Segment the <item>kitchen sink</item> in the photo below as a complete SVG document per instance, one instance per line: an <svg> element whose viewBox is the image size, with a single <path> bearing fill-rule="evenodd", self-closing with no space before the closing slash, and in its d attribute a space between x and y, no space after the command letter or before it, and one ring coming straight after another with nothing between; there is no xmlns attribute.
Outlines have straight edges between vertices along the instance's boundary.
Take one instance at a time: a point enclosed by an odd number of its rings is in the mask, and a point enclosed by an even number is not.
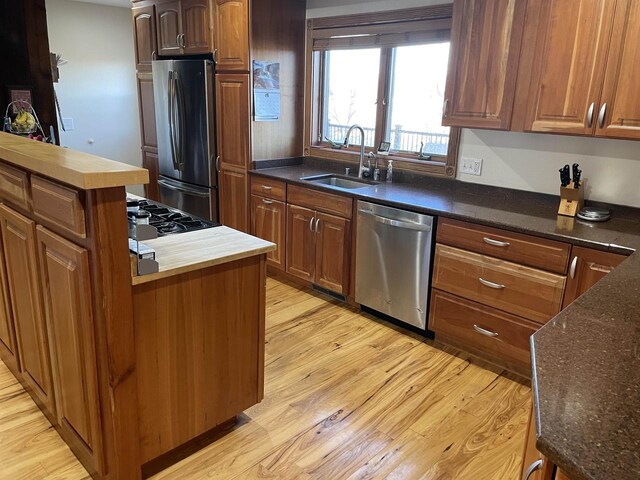
<svg viewBox="0 0 640 480"><path fill-rule="evenodd" d="M324 185L330 188L344 189L349 190L364 188L375 184L376 183L367 181L344 176L332 174L325 175L322 175L303 177L299 180L308 181L315 184Z"/></svg>

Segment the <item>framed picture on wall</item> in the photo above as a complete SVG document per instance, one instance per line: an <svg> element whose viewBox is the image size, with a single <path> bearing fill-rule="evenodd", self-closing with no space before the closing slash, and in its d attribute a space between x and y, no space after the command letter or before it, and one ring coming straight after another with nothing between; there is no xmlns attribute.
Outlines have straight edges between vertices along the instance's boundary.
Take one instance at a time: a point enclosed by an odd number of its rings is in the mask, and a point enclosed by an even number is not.
<svg viewBox="0 0 640 480"><path fill-rule="evenodd" d="M9 102L17 102L12 107L12 113L16 114L22 109L29 110L33 103L32 92L32 88L28 86L8 86L9 96Z"/></svg>

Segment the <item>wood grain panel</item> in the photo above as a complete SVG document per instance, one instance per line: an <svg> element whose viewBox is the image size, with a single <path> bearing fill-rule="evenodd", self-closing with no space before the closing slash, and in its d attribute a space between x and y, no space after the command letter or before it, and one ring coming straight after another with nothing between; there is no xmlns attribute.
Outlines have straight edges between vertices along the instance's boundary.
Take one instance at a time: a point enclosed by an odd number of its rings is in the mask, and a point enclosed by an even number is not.
<svg viewBox="0 0 640 480"><path fill-rule="evenodd" d="M535 44L527 46L527 52L533 56L531 73L524 68L522 74L531 76L528 100L527 118L524 128L529 131L562 133L578 135L592 135L595 128L604 73L615 2L607 0L577 0L573 1L553 0L530 0L528 18L532 19L529 28L535 28ZM589 125L588 114L591 104L594 104L594 120Z"/></svg>
<svg viewBox="0 0 640 480"><path fill-rule="evenodd" d="M182 31L182 22L180 5L180 1L170 1L158 2L156 5L156 24L157 34L158 54L163 56L178 55L182 53L182 49L178 41L178 36Z"/></svg>
<svg viewBox="0 0 640 480"><path fill-rule="evenodd" d="M306 281L313 282L315 278L316 260L316 235L313 229L313 224L316 214L314 210L288 204L287 208L286 269L287 273Z"/></svg>
<svg viewBox="0 0 640 480"><path fill-rule="evenodd" d="M132 9L136 66L137 71L142 71L151 72L151 68L152 62L157 53L156 20L155 7L152 3L148 5L138 6L134 5Z"/></svg>
<svg viewBox="0 0 640 480"><path fill-rule="evenodd" d="M572 252L572 264L570 274L567 279L567 286L563 306L566 307L587 291L608 274L628 257L625 256L581 247L573 247Z"/></svg>
<svg viewBox="0 0 640 480"><path fill-rule="evenodd" d="M316 267L315 284L334 292L344 295L348 294L350 265L351 243L351 221L342 218L317 212L317 222L315 222L317 236L316 243Z"/></svg>
<svg viewBox="0 0 640 480"><path fill-rule="evenodd" d="M18 207L26 211L30 210L31 201L30 197L29 180L26 172L4 165L0 165L0 196L9 203Z"/></svg>
<svg viewBox="0 0 640 480"><path fill-rule="evenodd" d="M500 363L515 364L519 367L517 371L528 377L531 373L531 364L529 342L530 337L539 329L539 325L532 322L468 300L433 289L431 299L429 328L435 332L437 337L454 338L462 344L472 346L475 352L482 352L487 359ZM492 332L496 336L489 336L482 333L476 327Z"/></svg>
<svg viewBox="0 0 640 480"><path fill-rule="evenodd" d="M289 185L287 192L287 202L314 209L325 213L337 215L346 218L351 218L352 213L352 205L353 201L351 197L336 195L324 191L320 191L294 185Z"/></svg>
<svg viewBox="0 0 640 480"><path fill-rule="evenodd" d="M0 357L14 375L19 375L20 369L18 348L17 344L16 333L8 287L8 283L4 252L2 248L2 232L0 227Z"/></svg>
<svg viewBox="0 0 640 480"><path fill-rule="evenodd" d="M154 95L153 78L150 73L139 73L137 76L139 105L141 128L142 146L157 149L158 143L157 138Z"/></svg>
<svg viewBox="0 0 640 480"><path fill-rule="evenodd" d="M36 400L55 423L55 403L51 375L50 354L42 302L42 294L39 279L35 231L35 222L21 215L4 205L0 205L0 223L12 310L14 316L22 376Z"/></svg>
<svg viewBox="0 0 640 480"><path fill-rule="evenodd" d="M619 138L640 139L640 92L637 86L640 81L640 18L640 3L636 1L624 0L618 0L616 7L611 44L607 61L601 106L604 110L603 125L598 124L596 128L596 135Z"/></svg>
<svg viewBox="0 0 640 480"><path fill-rule="evenodd" d="M250 158L250 91L248 75L234 74L216 75L216 109L218 121L217 126L217 146L221 167L232 166L248 169Z"/></svg>
<svg viewBox="0 0 640 480"><path fill-rule="evenodd" d="M570 255L571 246L561 242L539 238L461 221L442 218L438 222L437 241L440 243L460 248L525 265L539 268L561 274L566 274ZM495 242L506 243L507 245L498 244Z"/></svg>
<svg viewBox="0 0 640 480"><path fill-rule="evenodd" d="M216 40L217 56L217 71L221 72L234 71L249 72L250 68L249 61L250 52L249 13L249 0L215 0L215 26L214 31Z"/></svg>
<svg viewBox="0 0 640 480"><path fill-rule="evenodd" d="M88 257L88 251L69 242L38 225L37 236L39 246L41 279L51 352L58 424L62 435L75 453L91 471L104 473L102 445L102 435L99 405L90 277Z"/></svg>
<svg viewBox="0 0 640 480"><path fill-rule="evenodd" d="M151 200L160 201L159 186L158 187L159 167L159 158L157 153L148 149L143 149L142 154L142 167L147 169L149 172L149 183L144 186L145 197Z"/></svg>
<svg viewBox="0 0 640 480"><path fill-rule="evenodd" d="M260 344L264 344L263 307L259 301L265 285L264 270L261 266L264 257L255 257L197 272L134 287L135 329L140 416L140 433L142 461L146 462L213 428L258 402L263 394L259 389L259 371L264 368L264 358L260 356ZM191 302L195 298L201 298L202 302Z"/></svg>
<svg viewBox="0 0 640 480"><path fill-rule="evenodd" d="M249 232L249 208L248 181L247 172L223 168L219 172L218 176L220 196L219 208L220 214L220 221L224 225L242 232Z"/></svg>
<svg viewBox="0 0 640 480"><path fill-rule="evenodd" d="M454 7L450 58L445 95L445 106L443 125L477 128L509 129L515 93L521 41L526 7L526 2L518 0L465 0L454 2Z"/></svg>
<svg viewBox="0 0 640 480"><path fill-rule="evenodd" d="M286 199L286 190L287 186L285 182L259 176L253 175L251 177L251 194L257 195L284 202Z"/></svg>
<svg viewBox="0 0 640 480"><path fill-rule="evenodd" d="M181 0L182 31L184 35L184 54L202 54L213 52L212 39L212 31L210 9L208 0Z"/></svg>
<svg viewBox="0 0 640 480"><path fill-rule="evenodd" d="M433 286L438 289L544 324L561 310L566 277L523 266L494 258L438 244L436 248L433 276ZM482 283L481 279L500 286L500 288L492 288Z"/></svg>
<svg viewBox="0 0 640 480"><path fill-rule="evenodd" d="M37 219L42 219L50 221L75 237L86 238L86 230L85 211L80 192L76 190L70 189L36 176L32 176L31 180L33 203L33 210Z"/></svg>
<svg viewBox="0 0 640 480"><path fill-rule="evenodd" d="M287 219L286 210L286 204L282 202L253 195L251 195L251 234L276 244L277 249L267 254L267 264L280 270L285 270L286 264L286 223Z"/></svg>

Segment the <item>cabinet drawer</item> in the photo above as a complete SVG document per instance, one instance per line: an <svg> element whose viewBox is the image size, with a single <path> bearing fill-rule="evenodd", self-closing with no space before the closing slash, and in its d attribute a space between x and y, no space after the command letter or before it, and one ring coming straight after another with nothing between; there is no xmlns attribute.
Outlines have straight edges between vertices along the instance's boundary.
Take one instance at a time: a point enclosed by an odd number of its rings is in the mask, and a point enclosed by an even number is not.
<svg viewBox="0 0 640 480"><path fill-rule="evenodd" d="M0 165L0 196L12 204L25 210L29 210L30 202L29 185L29 181L27 173L17 169L4 165Z"/></svg>
<svg viewBox="0 0 640 480"><path fill-rule="evenodd" d="M510 314L443 292L433 289L431 297L429 328L436 333L436 337L441 336L470 347L474 353L483 354L490 359L496 359L506 362L510 366L514 363L517 370L529 373L526 368L530 367L530 355L529 338L540 328L537 324Z"/></svg>
<svg viewBox="0 0 640 480"><path fill-rule="evenodd" d="M85 211L78 191L65 187L36 176L32 176L31 183L32 183L33 209L37 218L48 221L81 238L86 238Z"/></svg>
<svg viewBox="0 0 640 480"><path fill-rule="evenodd" d="M437 239L440 243L480 253L557 273L566 274L570 253L570 245L560 242L530 236L455 220L443 219L439 221Z"/></svg>
<svg viewBox="0 0 640 480"><path fill-rule="evenodd" d="M527 267L467 251L438 244L436 250L433 278L433 286L438 289L544 324L561 310L566 277Z"/></svg>
<svg viewBox="0 0 640 480"><path fill-rule="evenodd" d="M351 218L353 202L351 198L301 187L294 185L290 185L287 194L287 202L323 212L334 214L346 218Z"/></svg>
<svg viewBox="0 0 640 480"><path fill-rule="evenodd" d="M286 183L280 181L252 175L251 178L251 193L281 201L286 201Z"/></svg>

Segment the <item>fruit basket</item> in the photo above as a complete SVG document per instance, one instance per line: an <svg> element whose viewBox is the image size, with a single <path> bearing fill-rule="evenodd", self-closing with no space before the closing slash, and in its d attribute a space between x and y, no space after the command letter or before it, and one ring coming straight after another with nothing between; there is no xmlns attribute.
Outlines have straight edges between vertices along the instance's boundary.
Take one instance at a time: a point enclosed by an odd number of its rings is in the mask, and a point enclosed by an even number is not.
<svg viewBox="0 0 640 480"><path fill-rule="evenodd" d="M28 135L40 132L43 138L45 137L44 132L34 108L26 102L22 101L13 101L7 107L4 119L4 130L7 132L22 135ZM13 118L10 114L11 108L16 104L26 104L27 108L21 108Z"/></svg>

